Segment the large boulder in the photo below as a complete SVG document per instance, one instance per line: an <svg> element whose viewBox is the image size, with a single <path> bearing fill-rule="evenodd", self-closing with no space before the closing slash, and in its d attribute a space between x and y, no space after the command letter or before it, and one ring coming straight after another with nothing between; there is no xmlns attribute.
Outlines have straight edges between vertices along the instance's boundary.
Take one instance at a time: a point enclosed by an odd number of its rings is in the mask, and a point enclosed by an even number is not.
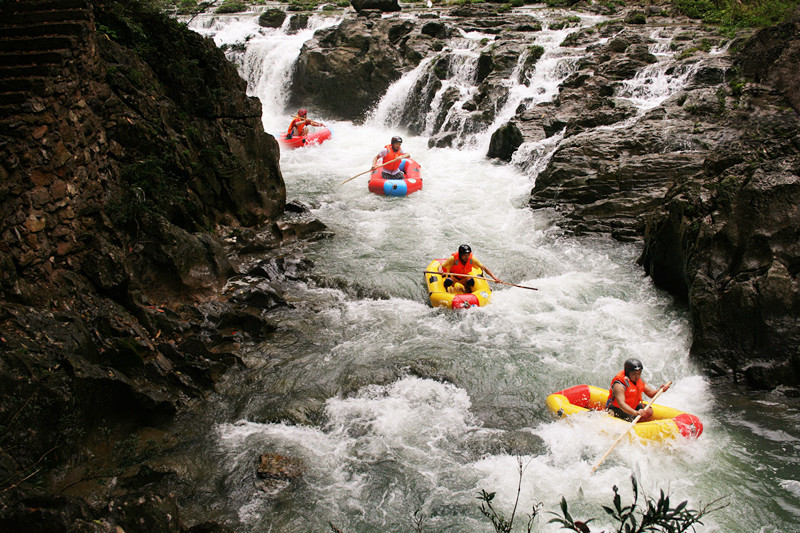
<svg viewBox="0 0 800 533"><path fill-rule="evenodd" d="M413 68L436 48L441 48L441 41L421 31L426 23L414 20L391 18L384 19L360 16L354 19L346 19L338 26L317 31L314 38L304 44L295 67L292 81L290 105L312 106L323 111L327 115L346 120L362 120L386 92L391 84Z"/></svg>
<svg viewBox="0 0 800 533"><path fill-rule="evenodd" d="M501 159L499 160L510 161L514 153L524 140L524 137L515 123L511 122L504 125L499 128L492 135L488 152L487 157Z"/></svg>
<svg viewBox="0 0 800 533"><path fill-rule="evenodd" d="M383 12L394 12L402 10L396 0L349 0L354 9L358 12L365 10L377 10Z"/></svg>
<svg viewBox="0 0 800 533"><path fill-rule="evenodd" d="M800 72L797 67L800 54L800 7L795 13L791 21L760 31L748 44L747 54L740 56L739 63L743 74L756 82L768 84L776 88L784 95L795 110L800 114Z"/></svg>

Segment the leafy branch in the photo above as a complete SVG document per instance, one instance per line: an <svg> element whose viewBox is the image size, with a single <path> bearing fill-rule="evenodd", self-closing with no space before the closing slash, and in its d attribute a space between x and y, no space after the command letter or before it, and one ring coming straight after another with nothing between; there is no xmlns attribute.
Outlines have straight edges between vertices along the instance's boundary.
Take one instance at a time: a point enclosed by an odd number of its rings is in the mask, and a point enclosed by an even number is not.
<svg viewBox="0 0 800 533"><path fill-rule="evenodd" d="M619 523L616 533L681 533L690 529L694 530L694 525L703 525L702 518L711 512L727 507L728 503L720 504L724 497L713 501L699 510L687 509L687 501L683 501L673 508L670 502L670 497L661 490L658 500L646 496L643 508L639 503L639 490L636 478L632 475L633 501L628 505L622 505L622 501L617 485L613 487L614 494L613 507L603 506L604 511ZM570 514L566 500L562 496L561 505L561 514L550 512L556 516L547 523L560 523L563 529L567 529L581 533L591 533L588 524L594 518L584 521L575 520Z"/></svg>
<svg viewBox="0 0 800 533"><path fill-rule="evenodd" d="M531 461L523 465L522 458L517 456L518 468L518 484L516 497L510 518L507 521L502 514L493 507L492 502L496 496L495 492L488 493L482 489L477 498L482 501L480 508L481 512L491 521L497 533L511 533L520 497L522 478L525 470ZM531 515L528 515L527 532L530 533L534 521L539 511L540 504L533 504Z"/></svg>

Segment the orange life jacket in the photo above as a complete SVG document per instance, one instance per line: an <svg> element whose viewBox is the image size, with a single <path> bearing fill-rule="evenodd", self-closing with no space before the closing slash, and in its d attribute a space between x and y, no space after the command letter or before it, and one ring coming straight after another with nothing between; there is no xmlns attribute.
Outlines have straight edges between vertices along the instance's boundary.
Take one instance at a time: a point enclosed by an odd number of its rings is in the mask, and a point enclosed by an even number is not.
<svg viewBox="0 0 800 533"><path fill-rule="evenodd" d="M453 256L455 261L453 266L450 268L449 272L453 274L469 274L473 267L472 260L473 256L471 252L468 258L465 263L460 262L459 255L458 253L454 253ZM469 278L454 276L453 277L456 281L460 282Z"/></svg>
<svg viewBox="0 0 800 533"><path fill-rule="evenodd" d="M291 122L286 135L293 135L295 126L297 127L298 134L302 133L305 126L310 122L307 118L303 118L296 115Z"/></svg>
<svg viewBox="0 0 800 533"><path fill-rule="evenodd" d="M642 396L646 385L645 380L641 378L634 384L625 374L624 370L616 375L612 380L609 392L609 405L620 408L619 404L614 396L613 386L617 381L625 386L625 401L628 406L635 410L641 402Z"/></svg>
<svg viewBox="0 0 800 533"><path fill-rule="evenodd" d="M401 147L400 151L395 152L391 144L384 147L387 149L387 154L384 156L383 161L384 163L392 160L397 159L403 152ZM389 171L397 170L400 166L402 161L399 158L398 160L388 164L384 164L383 167L384 170Z"/></svg>

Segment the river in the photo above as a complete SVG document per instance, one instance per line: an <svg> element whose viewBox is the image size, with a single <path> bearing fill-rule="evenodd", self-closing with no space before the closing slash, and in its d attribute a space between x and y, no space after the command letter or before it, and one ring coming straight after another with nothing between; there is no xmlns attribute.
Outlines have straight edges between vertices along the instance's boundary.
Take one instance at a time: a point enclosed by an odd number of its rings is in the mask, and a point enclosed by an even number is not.
<svg viewBox="0 0 800 533"><path fill-rule="evenodd" d="M499 164L485 158L491 130L471 137L458 148L429 149L426 136L409 136L393 119L412 78L395 83L367 123L358 125L309 114L332 128L334 137L323 145L282 152L280 162L289 200L301 201L335 234L304 249L316 281L291 284L290 305L269 315L279 328L268 341L247 351L247 370L230 372L204 410L178 422L185 439L173 461L196 482L185 516L220 520L241 532L324 532L334 526L345 532L415 531L419 531L493 532L475 497L482 490L498 493L493 504L508 517L516 497L520 459L524 466L518 516L542 503L533 531L560 531L548 521L564 496L574 517L596 517L594 531L613 527L600 505L611 505L615 484L626 499L632 495L630 478L634 474L644 494L656 498L661 489L696 509L720 498L729 506L706 517L698 532L783 532L800 530L800 409L786 406L781 396L712 385L689 356L691 328L685 306L657 288L636 264L642 245L621 243L604 236L574 238L560 229L557 212L529 210L527 202L536 174L560 138L522 148L517 164ZM554 421L543 403L547 394L581 382L604 387L630 356L643 360L648 383L675 382L658 402L698 415L706 428L700 439L648 446L623 440L595 474L589 470L616 439L601 415L568 421ZM245 51L228 53L264 106L264 129L275 134L285 128L293 111L285 108L287 77L303 43L319 28L338 23L336 16L312 15L309 29L294 34L257 27L256 12L222 17L202 15L190 25L219 44L246 43ZM503 280L539 290L495 285L490 306L460 312L430 308L421 272L432 259L446 257L464 243ZM367 192L367 176L340 183L364 170L393 135L404 136L403 148L422 166L423 190L407 197L389 198ZM537 70L539 91L519 85L507 110L523 99L550 100L581 51L557 47L568 31L544 29L539 42L549 43ZM294 482L263 483L255 475L256 459L265 452L301 459L306 472ZM645 110L680 87L680 78L665 76L663 68L630 90L631 100ZM481 35L464 35L454 45L475 58ZM555 12L533 9L531 14L544 21ZM668 46L653 51L668 57ZM586 26L600 19L583 16Z"/></svg>

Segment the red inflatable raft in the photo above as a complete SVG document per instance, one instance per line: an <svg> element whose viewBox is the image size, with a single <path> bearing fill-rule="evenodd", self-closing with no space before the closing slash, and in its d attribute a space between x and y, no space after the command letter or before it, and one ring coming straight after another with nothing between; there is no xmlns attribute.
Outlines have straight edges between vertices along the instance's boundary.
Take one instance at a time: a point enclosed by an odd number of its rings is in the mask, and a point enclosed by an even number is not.
<svg viewBox="0 0 800 533"><path fill-rule="evenodd" d="M382 167L378 167L372 173L368 185L369 190L376 194L390 196L405 196L422 189L422 181L420 173L420 165L412 159L403 159L399 168L406 176L402 179L384 179L382 176Z"/></svg>
<svg viewBox="0 0 800 533"><path fill-rule="evenodd" d="M323 127L304 136L294 136L288 140L286 137L287 133L280 133L277 137L279 143L283 148L294 149L305 146L319 144L331 138L332 134L331 130L327 127Z"/></svg>

